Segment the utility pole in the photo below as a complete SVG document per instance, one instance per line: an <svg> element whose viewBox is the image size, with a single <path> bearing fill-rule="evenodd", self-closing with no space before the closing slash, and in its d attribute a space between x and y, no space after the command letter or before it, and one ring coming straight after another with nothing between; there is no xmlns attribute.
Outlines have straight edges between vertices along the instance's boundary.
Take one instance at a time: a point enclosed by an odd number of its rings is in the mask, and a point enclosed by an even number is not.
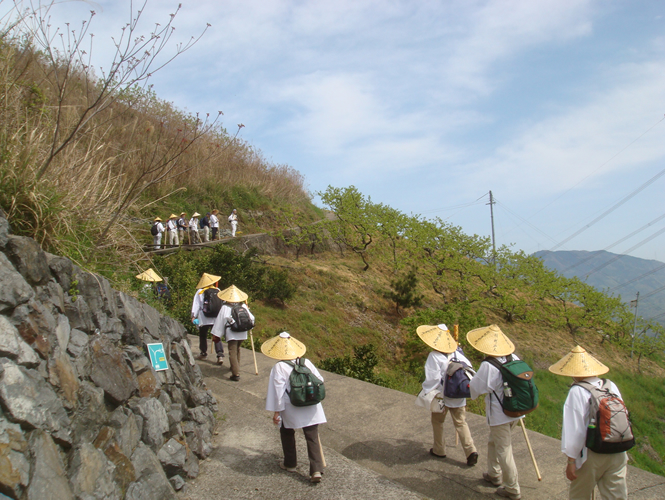
<svg viewBox="0 0 665 500"><path fill-rule="evenodd" d="M631 352L630 357L633 358L634 350L634 343L636 332L637 314L638 310L639 292L639 290L636 295L636 299L633 301L631 301L631 307L634 303L635 308L634 323L632 338L631 345Z"/></svg>
<svg viewBox="0 0 665 500"><path fill-rule="evenodd" d="M493 249L492 260L494 267L496 264L496 257L495 234L494 225L493 206L495 203L492 192L490 189L489 194L489 198L490 200L488 204L490 205L491 217L492 242Z"/></svg>

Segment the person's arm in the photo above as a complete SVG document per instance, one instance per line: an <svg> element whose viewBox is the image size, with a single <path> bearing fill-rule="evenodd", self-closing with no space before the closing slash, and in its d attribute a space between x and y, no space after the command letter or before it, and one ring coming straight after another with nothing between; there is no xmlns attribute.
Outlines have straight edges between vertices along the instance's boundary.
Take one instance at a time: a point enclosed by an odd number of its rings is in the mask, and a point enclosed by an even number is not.
<svg viewBox="0 0 665 500"><path fill-rule="evenodd" d="M280 412L285 409L286 384L287 378L280 362L273 366L270 374L266 402L266 410L273 412L273 422L277 425L279 424L281 417Z"/></svg>
<svg viewBox="0 0 665 500"><path fill-rule="evenodd" d="M225 319L223 314L224 312L225 306L222 306L218 315L214 322L211 332L212 336L216 337L220 339L224 336L226 319Z"/></svg>
<svg viewBox="0 0 665 500"><path fill-rule="evenodd" d="M587 428L585 416L585 405L588 405L588 391L578 386L573 386L569 392L564 406L563 413L562 436L561 443L562 451L567 458L566 471L566 477L572 481L576 479L576 459L582 456L582 452L585 445Z"/></svg>
<svg viewBox="0 0 665 500"><path fill-rule="evenodd" d="M469 386L470 390L471 399L475 399L479 396L491 392L492 390L490 382L492 368L497 369L491 366L488 362L481 362L478 371L471 381Z"/></svg>
<svg viewBox="0 0 665 500"><path fill-rule="evenodd" d="M436 389L441 385L441 366L437 359L438 356L433 352L430 352L424 367L425 375L425 380L422 384L424 394L427 394Z"/></svg>
<svg viewBox="0 0 665 500"><path fill-rule="evenodd" d="M197 291L194 296L193 302L192 304L191 315L192 323L197 316L198 318L198 316L200 309L199 296L201 295L198 290Z"/></svg>

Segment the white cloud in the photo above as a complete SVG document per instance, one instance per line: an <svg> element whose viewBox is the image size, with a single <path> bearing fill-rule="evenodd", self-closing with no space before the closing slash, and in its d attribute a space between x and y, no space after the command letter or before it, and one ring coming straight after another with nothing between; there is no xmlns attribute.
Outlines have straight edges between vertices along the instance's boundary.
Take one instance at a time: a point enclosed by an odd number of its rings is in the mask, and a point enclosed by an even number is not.
<svg viewBox="0 0 665 500"><path fill-rule="evenodd" d="M662 91L665 86L665 59L641 64L627 64L601 75L605 81L614 82L615 86L595 95L591 93L586 104L565 109L560 114L530 123L520 135L498 148L494 155L472 166L473 175L468 179L471 184L480 178L486 179L513 196L528 192L550 195L573 187L577 189L588 188L598 178L639 168L665 156L665 144L662 139L665 128L665 122L632 144L645 131L663 117L665 102Z"/></svg>

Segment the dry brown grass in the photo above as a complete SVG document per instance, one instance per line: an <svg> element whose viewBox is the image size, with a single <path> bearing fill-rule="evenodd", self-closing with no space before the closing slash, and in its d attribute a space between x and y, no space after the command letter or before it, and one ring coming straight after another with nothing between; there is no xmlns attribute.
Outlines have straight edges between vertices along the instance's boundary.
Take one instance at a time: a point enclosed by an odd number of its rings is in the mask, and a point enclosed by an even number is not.
<svg viewBox="0 0 665 500"><path fill-rule="evenodd" d="M107 254L114 261L119 257L127 263L142 257L140 246L132 236L134 230L127 217L141 215L142 198L163 196L180 188L197 188L204 184L218 193L237 185L280 203L302 204L310 202L302 176L290 167L269 163L257 149L222 128L221 113L214 116L192 116L159 99L149 90L135 86L115 89L114 93L100 90L101 82L73 56L50 58L33 48L31 39L23 33L8 31L0 41L0 204L17 233L34 237L48 250L74 258L79 263ZM101 96L104 106L93 108Z"/></svg>

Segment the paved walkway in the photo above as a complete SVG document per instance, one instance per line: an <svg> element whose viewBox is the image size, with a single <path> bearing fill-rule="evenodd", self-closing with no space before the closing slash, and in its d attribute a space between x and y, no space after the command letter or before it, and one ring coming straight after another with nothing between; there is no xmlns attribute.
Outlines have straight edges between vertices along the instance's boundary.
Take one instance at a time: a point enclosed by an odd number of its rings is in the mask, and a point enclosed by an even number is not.
<svg viewBox="0 0 665 500"><path fill-rule="evenodd" d="M243 350L240 382L230 382L228 365L218 367L212 360L199 362L209 388L219 401L219 425L211 457L201 464L201 474L180 497L195 500L217 498L240 499L399 499L478 499L497 498L495 488L482 481L482 472L486 470L486 445L488 430L484 416L466 414L480 457L476 467L467 467L461 446L448 446L446 459L436 459L428 454L432 441L429 412L414 406L414 396L323 371L327 396L323 406L329 423L319 426L327 467L320 485L310 485L304 440L301 432L297 433L300 462L297 473L286 473L277 466L282 456L278 430L272 423L271 414L264 409L268 375L275 361L256 353L259 376L255 375L251 351ZM567 499L567 481L563 474L564 461L560 449L560 441L534 432L528 433L542 476L542 481L537 480L522 431L516 428L512 437L523 499ZM665 478L631 467L628 474L629 499L665 499ZM454 428L447 418L446 437L454 439ZM190 337L193 348L199 343Z"/></svg>

